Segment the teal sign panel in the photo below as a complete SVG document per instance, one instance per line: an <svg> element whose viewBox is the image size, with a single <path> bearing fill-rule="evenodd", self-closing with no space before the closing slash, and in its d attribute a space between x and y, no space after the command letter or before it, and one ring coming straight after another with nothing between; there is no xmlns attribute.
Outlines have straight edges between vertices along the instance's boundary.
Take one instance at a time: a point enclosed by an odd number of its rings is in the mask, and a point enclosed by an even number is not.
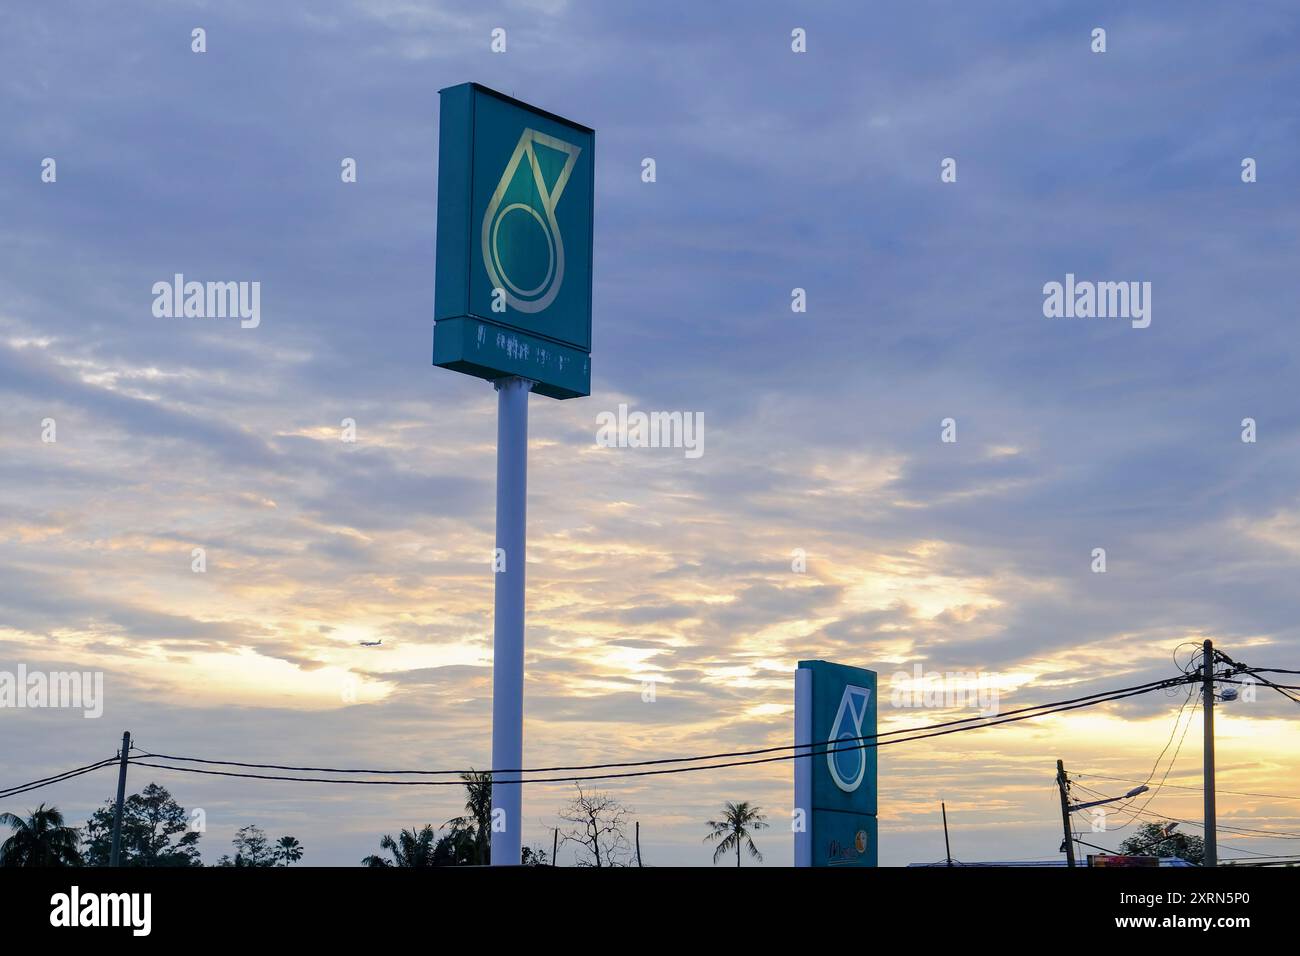
<svg viewBox="0 0 1300 956"><path fill-rule="evenodd" d="M877 676L874 671L823 661L800 661L798 667L812 672L811 714L814 755L808 759L811 765L811 809L809 821L812 866L876 866L878 862L877 823L877 749L860 745L873 742L877 730Z"/></svg>
<svg viewBox="0 0 1300 956"><path fill-rule="evenodd" d="M518 375L535 381L534 391L559 399L590 395L594 173L594 131L472 82L441 90L433 364L488 379Z"/></svg>

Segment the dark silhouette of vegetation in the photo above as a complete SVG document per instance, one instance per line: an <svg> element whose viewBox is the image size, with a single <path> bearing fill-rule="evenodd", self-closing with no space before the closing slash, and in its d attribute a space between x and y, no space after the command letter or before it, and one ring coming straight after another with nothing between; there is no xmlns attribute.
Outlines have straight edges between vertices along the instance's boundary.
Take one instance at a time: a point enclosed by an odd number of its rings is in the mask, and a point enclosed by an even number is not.
<svg viewBox="0 0 1300 956"><path fill-rule="evenodd" d="M130 795L124 802L123 808L120 865L135 867L202 866L198 848L200 833L190 827L187 813L164 787L151 783L142 792ZM108 866L110 860L115 801L111 799L95 811L86 825L84 834L86 864L90 866Z"/></svg>
<svg viewBox="0 0 1300 956"><path fill-rule="evenodd" d="M492 794L492 773L479 773L472 770L460 775L466 787L465 814L447 821L445 825L451 828L451 833L443 840L450 840L448 850L460 857L467 849L469 858L466 864L451 864L456 865L488 865L490 861Z"/></svg>
<svg viewBox="0 0 1300 956"><path fill-rule="evenodd" d="M232 842L236 852L233 858L224 854L218 861L217 865L224 867L273 867L283 860L283 866L302 858L303 848L296 838L291 836L282 837L273 844L262 829L255 825L248 825L238 830ZM291 853L291 859L286 857L286 852Z"/></svg>
<svg viewBox="0 0 1300 956"><path fill-rule="evenodd" d="M768 826L760 808L747 802L736 803L726 802L721 820L707 822L712 831L705 837L705 842L716 841L713 859L715 865L724 854L735 850L737 867L741 866L741 849L744 845L751 856L761 862L764 857L753 842L752 833Z"/></svg>
<svg viewBox="0 0 1300 956"><path fill-rule="evenodd" d="M56 808L41 804L25 818L9 812L0 813L0 825L8 825L14 831L0 846L0 867L71 867L84 865L78 848L79 836L77 829L65 825L62 813Z"/></svg>
<svg viewBox="0 0 1300 956"><path fill-rule="evenodd" d="M526 845L522 847L521 856L521 864L524 866L550 866L554 864L549 858L549 854L543 849L539 847L531 847Z"/></svg>
<svg viewBox="0 0 1300 956"><path fill-rule="evenodd" d="M492 788L491 774L472 771L460 775L466 787L465 813L445 822L448 832L440 836L429 823L419 830L403 829L396 838L386 834L381 838L380 845L390 856L370 855L362 859L362 865L370 867L425 867L486 865L490 863Z"/></svg>
<svg viewBox="0 0 1300 956"><path fill-rule="evenodd" d="M63 815L57 808L41 805L25 819L11 813L0 813L0 825L9 825L14 832L0 847L0 866L108 866L110 862L115 803L111 798L94 812L82 831L64 825ZM193 828L186 812L164 787L151 783L139 793L128 796L123 803L119 865L129 867L202 867L198 848L200 829ZM272 843L261 828L251 824L238 831L234 840L235 856L222 855L217 866L252 867L288 866L301 860L305 851L296 837L284 836Z"/></svg>
<svg viewBox="0 0 1300 956"><path fill-rule="evenodd" d="M576 844L578 848L578 866L613 867L628 865L632 852L624 831L631 812L607 793L586 793L579 783L577 796L559 812L559 818L571 826L560 834L563 842Z"/></svg>
<svg viewBox="0 0 1300 956"><path fill-rule="evenodd" d="M300 860L304 854L304 849L298 840L292 836L283 836L276 843L274 852L276 861L286 867Z"/></svg>
<svg viewBox="0 0 1300 956"><path fill-rule="evenodd" d="M436 840L434 828L427 823L420 831L403 829L396 839L386 834L380 839L380 846L391 854L392 860L378 855L369 855L361 861L363 866L372 867L425 867L437 865L434 861Z"/></svg>
<svg viewBox="0 0 1300 956"><path fill-rule="evenodd" d="M1204 857L1204 838L1176 832L1177 823L1166 824L1146 823L1140 826L1136 832L1121 843L1119 853L1127 855L1148 855L1160 857L1176 857L1197 865L1202 864Z"/></svg>

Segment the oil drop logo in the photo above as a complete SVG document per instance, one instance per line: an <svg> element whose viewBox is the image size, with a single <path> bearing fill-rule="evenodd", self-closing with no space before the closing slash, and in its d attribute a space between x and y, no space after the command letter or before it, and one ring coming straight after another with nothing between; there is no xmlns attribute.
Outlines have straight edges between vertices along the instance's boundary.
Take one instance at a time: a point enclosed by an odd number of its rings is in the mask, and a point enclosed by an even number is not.
<svg viewBox="0 0 1300 956"><path fill-rule="evenodd" d="M554 213L582 148L536 130L525 127L487 207L482 224L482 256L493 289L503 289L507 306L523 313L539 313L548 307L559 293L564 278L565 264L564 242Z"/></svg>
<svg viewBox="0 0 1300 956"><path fill-rule="evenodd" d="M828 743L846 748L827 751L827 759L831 778L839 789L847 793L855 792L863 781L867 763L866 750L859 745L867 742L858 740L861 736L871 691L855 685L846 685L839 706L831 731Z"/></svg>

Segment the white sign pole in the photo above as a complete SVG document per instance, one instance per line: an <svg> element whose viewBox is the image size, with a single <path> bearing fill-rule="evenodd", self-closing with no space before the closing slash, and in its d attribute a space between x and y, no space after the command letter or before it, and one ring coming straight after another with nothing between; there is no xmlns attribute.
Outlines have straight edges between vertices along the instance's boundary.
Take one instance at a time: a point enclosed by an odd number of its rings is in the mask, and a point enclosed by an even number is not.
<svg viewBox="0 0 1300 956"><path fill-rule="evenodd" d="M795 671L795 732L794 787L795 810L802 814L795 822L793 864L797 867L809 867L812 863L811 827L812 823L812 761L818 758L811 756L798 756L810 752L812 741L812 685L813 673L810 669L800 668Z"/></svg>
<svg viewBox="0 0 1300 956"><path fill-rule="evenodd" d="M495 382L498 393L498 447L496 499L496 538L493 677L492 762L496 777L517 781L523 762L524 627L528 400L533 382L512 376ZM500 783L494 778L492 792L491 865L520 865L522 845L521 819L522 787L519 783Z"/></svg>

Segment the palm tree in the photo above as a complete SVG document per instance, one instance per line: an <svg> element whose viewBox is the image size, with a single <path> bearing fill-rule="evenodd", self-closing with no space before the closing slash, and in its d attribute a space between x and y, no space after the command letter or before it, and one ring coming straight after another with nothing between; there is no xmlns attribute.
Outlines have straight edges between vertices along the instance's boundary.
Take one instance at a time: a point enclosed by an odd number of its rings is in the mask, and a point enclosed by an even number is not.
<svg viewBox="0 0 1300 956"><path fill-rule="evenodd" d="M362 859L362 865L369 867L431 867L435 842L435 833L431 825L427 825L419 831L403 829L396 840L390 835L385 835L381 838L380 846L392 854L393 860L377 855L371 855Z"/></svg>
<svg viewBox="0 0 1300 956"><path fill-rule="evenodd" d="M81 866L83 862L78 848L79 838L78 829L64 826L64 817L56 807L46 807L43 803L24 820L11 812L0 813L0 825L8 825L15 831L0 847L0 867L48 867Z"/></svg>
<svg viewBox="0 0 1300 956"><path fill-rule="evenodd" d="M466 787L465 815L448 820L445 825L452 828L453 841L460 832L466 832L472 835L474 850L474 864L487 865L490 861L490 845L492 802L492 776L490 772L476 772L472 770L460 775Z"/></svg>
<svg viewBox="0 0 1300 956"><path fill-rule="evenodd" d="M719 821L707 821L711 831L704 842L718 841L713 856L714 864L734 847L737 867L741 866L741 848L743 843L751 856L761 862L763 858L753 841L751 832L768 826L760 808L747 802L736 803L728 802L724 805L723 819Z"/></svg>
<svg viewBox="0 0 1300 956"><path fill-rule="evenodd" d="M276 859L282 861L282 865L286 867L292 863L299 861L303 857L304 849L296 838L292 836L283 836L277 841L274 853Z"/></svg>

